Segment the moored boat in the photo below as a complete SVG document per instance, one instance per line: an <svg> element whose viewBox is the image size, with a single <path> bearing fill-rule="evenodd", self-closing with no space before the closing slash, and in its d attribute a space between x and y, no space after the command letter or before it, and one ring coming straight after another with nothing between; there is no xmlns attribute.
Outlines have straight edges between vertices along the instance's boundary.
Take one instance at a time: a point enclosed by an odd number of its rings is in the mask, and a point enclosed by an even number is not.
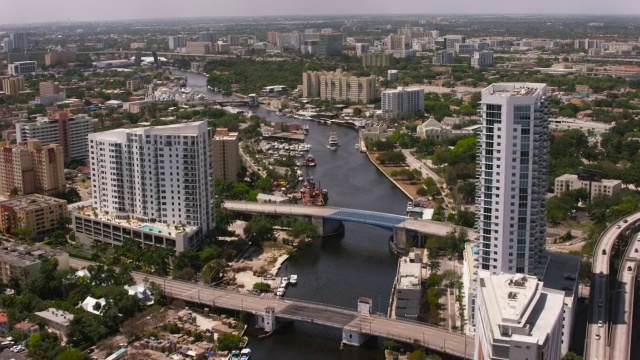
<svg viewBox="0 0 640 360"><path fill-rule="evenodd" d="M296 285L297 283L297 278L298 278L296 274L291 274L293 275L290 275L289 283L292 285Z"/></svg>
<svg viewBox="0 0 640 360"><path fill-rule="evenodd" d="M312 167L316 166L316 163L315 158L313 155L309 154L305 160L305 166Z"/></svg>

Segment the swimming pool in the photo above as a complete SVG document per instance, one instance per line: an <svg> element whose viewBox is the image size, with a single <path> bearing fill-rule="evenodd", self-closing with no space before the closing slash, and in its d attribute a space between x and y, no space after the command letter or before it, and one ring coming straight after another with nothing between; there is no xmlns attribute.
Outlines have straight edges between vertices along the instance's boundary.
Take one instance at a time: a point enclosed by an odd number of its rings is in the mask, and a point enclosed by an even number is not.
<svg viewBox="0 0 640 360"><path fill-rule="evenodd" d="M143 230L157 233L161 233L162 231L163 230L156 227L149 225L143 225L139 227L139 228Z"/></svg>

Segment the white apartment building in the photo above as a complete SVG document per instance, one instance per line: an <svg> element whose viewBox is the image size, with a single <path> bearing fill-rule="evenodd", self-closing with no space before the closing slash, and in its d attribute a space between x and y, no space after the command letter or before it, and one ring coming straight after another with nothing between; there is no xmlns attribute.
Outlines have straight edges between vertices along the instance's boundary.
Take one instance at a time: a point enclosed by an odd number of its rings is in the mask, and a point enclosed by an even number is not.
<svg viewBox="0 0 640 360"><path fill-rule="evenodd" d="M38 117L35 122L26 122L16 123L16 137L18 143L27 141L32 139L36 139L40 141L41 145L59 144L63 149L65 162L69 162L73 159L87 160L89 155L87 140L87 135L93 132L93 119L84 114L72 115L65 112L57 112L53 118L44 117Z"/></svg>
<svg viewBox="0 0 640 360"><path fill-rule="evenodd" d="M96 240L118 245L125 236L140 240L145 246L156 245L168 247L178 252L197 245L212 228L211 202L212 198L210 138L206 120L192 123L133 129L119 129L89 135L90 159L93 198L91 207L79 210L73 216L74 228L80 242L89 244Z"/></svg>
<svg viewBox="0 0 640 360"><path fill-rule="evenodd" d="M22 62L17 62L8 65L8 73L11 75L21 75L35 73L37 70L37 61L24 61Z"/></svg>
<svg viewBox="0 0 640 360"><path fill-rule="evenodd" d="M407 88L399 87L398 89L382 91L381 101L382 99L381 110L386 117L396 117L417 112L424 111L424 97L425 93L423 88Z"/></svg>
<svg viewBox="0 0 640 360"><path fill-rule="evenodd" d="M516 359L557 360L561 359L564 292L543 287L543 283L533 276L518 274L493 274L488 271L480 271L478 277L478 305L476 317L476 331L474 360L499 360Z"/></svg>
<svg viewBox="0 0 640 360"><path fill-rule="evenodd" d="M482 115L481 126L477 144L478 148L477 163L476 231L478 232L479 256L478 262L481 269L497 273L509 273L542 274L545 261L544 257L546 224L545 219L545 200L548 169L548 107L546 99L547 85L534 83L496 83L482 90L481 111Z"/></svg>
<svg viewBox="0 0 640 360"><path fill-rule="evenodd" d="M585 188L589 193L589 188L591 198L600 195L612 196L622 189L622 181L613 179L603 179L600 181L594 181L589 184L589 181L580 180L576 174L563 174L555 179L555 184L554 189L557 196L564 192L574 190L581 188Z"/></svg>

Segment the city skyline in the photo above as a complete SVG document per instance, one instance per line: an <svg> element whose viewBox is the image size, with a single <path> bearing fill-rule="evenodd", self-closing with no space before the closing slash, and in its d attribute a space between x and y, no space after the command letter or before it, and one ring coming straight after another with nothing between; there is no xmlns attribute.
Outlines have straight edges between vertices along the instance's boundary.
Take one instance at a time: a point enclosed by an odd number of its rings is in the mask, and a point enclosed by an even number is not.
<svg viewBox="0 0 640 360"><path fill-rule="evenodd" d="M114 0L108 6L96 11L84 1L70 0L63 3L54 3L39 1L32 3L12 3L6 12L0 13L0 24L7 25L47 22L72 21L76 22L91 21L111 21L145 19L187 18L194 17L259 16L334 15L394 15L410 13L414 15L422 13L426 16L454 14L459 15L526 14L538 14L555 15L569 14L576 15L577 5L581 15L640 15L640 3L631 3L620 0L615 0L605 3L592 0L579 3L573 2L560 3L549 0L543 0L533 3L507 3L497 0L491 0L480 3L468 0L460 0L439 4L427 4L414 0L404 0L392 3L384 2L379 0L365 3L357 1L347 3L331 0L325 3L321 10L317 11L316 4L312 2L299 2L291 0L283 0L261 7L250 4L246 1L226 4L222 13L215 5L203 0L189 0L179 7L166 0L153 1L149 0L140 0L132 3L121 0Z"/></svg>

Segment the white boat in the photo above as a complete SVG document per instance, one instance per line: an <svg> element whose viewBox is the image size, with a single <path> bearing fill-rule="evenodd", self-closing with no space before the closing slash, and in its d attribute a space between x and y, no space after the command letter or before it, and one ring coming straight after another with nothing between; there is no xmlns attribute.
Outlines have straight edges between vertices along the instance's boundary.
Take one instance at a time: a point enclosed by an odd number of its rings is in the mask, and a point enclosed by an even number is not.
<svg viewBox="0 0 640 360"><path fill-rule="evenodd" d="M279 287L276 292L276 295L280 297L284 296L285 292L285 288L283 287Z"/></svg>
<svg viewBox="0 0 640 360"><path fill-rule="evenodd" d="M334 132L333 131L330 135L328 142L329 142L329 145L335 145L337 148L338 144L338 138L336 133Z"/></svg>
<svg viewBox="0 0 640 360"><path fill-rule="evenodd" d="M251 351L249 348L245 348L241 350L240 355L240 360L249 360L251 355Z"/></svg>
<svg viewBox="0 0 640 360"><path fill-rule="evenodd" d="M292 274L289 281L292 285L296 285L297 283L297 276L296 274Z"/></svg>

